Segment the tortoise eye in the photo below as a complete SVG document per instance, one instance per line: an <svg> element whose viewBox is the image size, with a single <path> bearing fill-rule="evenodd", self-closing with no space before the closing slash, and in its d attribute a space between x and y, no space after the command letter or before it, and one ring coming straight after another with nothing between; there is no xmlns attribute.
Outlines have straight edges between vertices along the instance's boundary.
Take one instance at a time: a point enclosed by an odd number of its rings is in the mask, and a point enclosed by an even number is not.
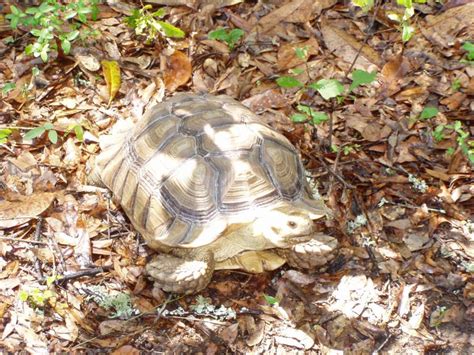
<svg viewBox="0 0 474 355"><path fill-rule="evenodd" d="M289 221L288 224L289 227L294 228L298 225L293 221Z"/></svg>

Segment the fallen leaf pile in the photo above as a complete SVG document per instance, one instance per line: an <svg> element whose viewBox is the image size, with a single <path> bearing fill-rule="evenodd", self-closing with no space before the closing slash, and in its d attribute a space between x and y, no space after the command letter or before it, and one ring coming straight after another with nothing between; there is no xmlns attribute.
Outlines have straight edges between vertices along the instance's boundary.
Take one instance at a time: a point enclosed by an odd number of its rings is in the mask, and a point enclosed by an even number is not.
<svg viewBox="0 0 474 355"><path fill-rule="evenodd" d="M309 353L364 353L474 354L474 176L468 150L474 131L474 68L463 45L474 38L474 3L467 1L428 2L416 5L415 33L411 40L402 44L400 26L386 15L395 9L391 2L376 1L376 9L366 13L348 3L329 0L209 1L153 0L153 10L166 5L166 21L186 32L183 39L159 37L149 44L124 22L138 2L119 0L100 5L99 19L87 23L99 36L74 42L68 56L52 51L47 64L23 51L32 38L23 27L12 31L6 19L10 7L0 5L0 89L15 82L15 89L2 91L0 106L0 289L0 351L37 353L104 350L117 354L136 354L145 352L280 353L297 350ZM317 226L339 240L339 255L321 270L311 273L284 267L275 272L255 275L231 271L218 271L202 296L171 297L152 287L143 271L151 252L105 189L89 186L90 163L99 150L99 138L122 118L136 122L146 109L179 91L224 94L234 97L259 114L263 121L284 133L300 151L314 187L324 198L333 215ZM335 79L349 89L356 69L376 74L376 80L336 99L326 100L314 89L280 88L275 79L291 75L304 86L322 79ZM308 105L331 118L318 124L290 120L300 105ZM243 35L231 45L207 35L218 28L243 30Z"/></svg>

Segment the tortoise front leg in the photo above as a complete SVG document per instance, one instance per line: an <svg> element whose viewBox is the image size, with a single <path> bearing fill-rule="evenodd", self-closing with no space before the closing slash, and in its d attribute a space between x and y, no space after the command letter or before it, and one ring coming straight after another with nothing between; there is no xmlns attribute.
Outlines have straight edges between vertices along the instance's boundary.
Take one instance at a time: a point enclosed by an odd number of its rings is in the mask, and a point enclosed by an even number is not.
<svg viewBox="0 0 474 355"><path fill-rule="evenodd" d="M297 244L288 249L278 249L276 253L285 258L290 266L293 267L307 269L313 269L319 266L323 266L335 257L335 251L337 247L338 243L336 239L330 236L320 233L314 235L310 241Z"/></svg>
<svg viewBox="0 0 474 355"><path fill-rule="evenodd" d="M198 249L191 251L186 250L186 256L177 256L166 254L158 254L151 262L146 265L146 271L155 282L155 285L167 292L171 292L189 294L197 292L205 288L211 280L215 267L215 260L212 252L208 250L201 250Z"/></svg>

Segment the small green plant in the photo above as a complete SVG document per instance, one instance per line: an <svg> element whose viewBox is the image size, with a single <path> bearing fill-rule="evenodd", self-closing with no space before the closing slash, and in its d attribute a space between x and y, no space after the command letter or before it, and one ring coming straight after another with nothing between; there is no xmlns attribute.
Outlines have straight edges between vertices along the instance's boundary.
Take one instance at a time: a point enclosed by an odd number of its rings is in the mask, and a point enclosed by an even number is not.
<svg viewBox="0 0 474 355"><path fill-rule="evenodd" d="M134 9L131 16L126 18L126 22L128 26L134 29L137 35L145 35L147 44L152 43L159 35L172 38L182 38L185 36L185 32L167 22L160 20L162 18L167 14L166 8L161 8L151 13L152 5L146 5L139 9Z"/></svg>
<svg viewBox="0 0 474 355"><path fill-rule="evenodd" d="M16 85L15 83L11 82L9 83L5 83L2 88L1 90L2 92L2 96L7 96L9 92L15 89Z"/></svg>
<svg viewBox="0 0 474 355"><path fill-rule="evenodd" d="M209 32L208 37L209 39L218 40L226 42L230 50L233 50L237 42L242 38L245 33L242 29L236 28L231 30L227 30L223 28L222 28Z"/></svg>
<svg viewBox="0 0 474 355"><path fill-rule="evenodd" d="M87 291L91 293L88 299L92 300L98 304L102 308L113 311L109 318L114 318L127 319L137 314L138 311L133 308L131 299L129 295L125 293L116 291L111 291L107 289L103 286L89 286Z"/></svg>
<svg viewBox="0 0 474 355"><path fill-rule="evenodd" d="M356 6L362 8L363 11L367 13L369 11L374 7L374 0L352 0L352 3Z"/></svg>
<svg viewBox="0 0 474 355"><path fill-rule="evenodd" d="M317 125L323 122L328 120L329 118L326 113L322 112L315 111L309 106L300 104L296 106L299 113L292 114L291 119L292 121L297 123L304 122L309 122L315 125Z"/></svg>
<svg viewBox="0 0 474 355"><path fill-rule="evenodd" d="M22 302L28 302L30 306L36 309L42 309L46 307L50 301L54 300L58 295L52 290L50 288L56 280L62 279L58 274L53 276L47 277L46 282L47 288L43 289L36 288L28 289L21 289L18 294L19 298Z"/></svg>
<svg viewBox="0 0 474 355"><path fill-rule="evenodd" d="M71 133L74 132L78 140L82 142L84 139L84 130L81 124L73 124L69 126L65 132L64 136L66 136Z"/></svg>
<svg viewBox="0 0 474 355"><path fill-rule="evenodd" d="M342 153L346 156L353 152L354 152L360 149L361 146L358 144L347 144L340 147L339 147L336 145L332 145L331 148L332 151L338 153L336 152L342 151Z"/></svg>
<svg viewBox="0 0 474 355"><path fill-rule="evenodd" d="M424 108L421 113L419 119L423 120L430 119L434 117L436 117L439 112L439 111L436 107L432 107L428 106Z"/></svg>
<svg viewBox="0 0 474 355"><path fill-rule="evenodd" d="M397 4L404 7L403 15L397 12L391 11L387 13L388 18L400 24L402 33L402 39L404 43L411 39L414 33L415 29L410 20L414 15L415 11L413 3L426 3L426 0L397 0ZM374 0L352 0L352 4L358 7L362 8L363 11L366 12L370 11L374 6Z"/></svg>
<svg viewBox="0 0 474 355"><path fill-rule="evenodd" d="M461 82L459 78L457 78L452 82L451 87L452 91L457 92L461 87Z"/></svg>
<svg viewBox="0 0 474 355"><path fill-rule="evenodd" d="M272 306L274 305L278 305L280 301L275 297L268 295L264 294L263 296L265 300L268 304Z"/></svg>
<svg viewBox="0 0 474 355"><path fill-rule="evenodd" d="M6 128L4 129L0 129L0 144L5 144L3 143L7 142L8 138L11 134L13 131L10 129Z"/></svg>
<svg viewBox="0 0 474 355"><path fill-rule="evenodd" d="M81 25L87 23L87 16L90 15L94 21L98 14L98 0L83 0L63 5L57 0L47 0L42 2L40 6L27 8L24 12L20 9L12 5L10 8L11 12L6 17L10 22L11 28L16 29L20 26L25 26L36 39L34 43L28 45L25 49L26 54L41 58L43 62L47 62L51 50L62 51L66 56L70 52L72 43L79 37Z"/></svg>
<svg viewBox="0 0 474 355"><path fill-rule="evenodd" d="M474 43L467 41L462 46L463 49L467 52L466 57L466 59L463 59L462 62L465 62L470 64L474 64Z"/></svg>
<svg viewBox="0 0 474 355"><path fill-rule="evenodd" d="M469 132L464 130L462 123L459 121L455 121L454 124L444 125L440 125L436 127L432 134L435 140L439 142L445 138L445 134L447 130L456 133L456 141L463 154L467 157L470 163L474 165L474 140L470 138ZM454 149L450 148L447 152L449 155L454 153Z"/></svg>
<svg viewBox="0 0 474 355"><path fill-rule="evenodd" d="M326 100L334 98L340 102L344 101L344 95L345 89L340 81L333 79L322 79L305 85L294 76L282 76L276 79L277 84L283 88L300 88L304 90L312 89L316 91ZM291 118L293 122L311 122L312 124L317 125L329 119L326 113L313 110L310 106L298 104L297 109L299 113L292 114ZM352 72L352 82L347 93L348 94L358 87L372 83L376 77L376 72L369 73L362 70L356 70ZM295 49L297 57L306 56L305 52L307 48L297 48ZM302 74L305 70L297 68L290 70L290 74L297 75Z"/></svg>
<svg viewBox="0 0 474 355"><path fill-rule="evenodd" d="M25 134L24 138L28 140L31 140L42 135L43 133L47 132L48 136L48 140L49 139L51 143L56 144L58 139L58 135L57 132L52 124L48 122L41 126L34 128Z"/></svg>

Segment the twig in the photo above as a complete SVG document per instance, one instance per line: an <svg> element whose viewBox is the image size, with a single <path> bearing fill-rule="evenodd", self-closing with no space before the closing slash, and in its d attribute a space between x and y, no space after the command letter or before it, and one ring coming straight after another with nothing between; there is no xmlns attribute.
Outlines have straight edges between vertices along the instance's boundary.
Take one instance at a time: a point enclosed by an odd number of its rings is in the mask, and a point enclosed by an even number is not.
<svg viewBox="0 0 474 355"><path fill-rule="evenodd" d="M38 218L36 226L35 233L34 237L35 241L39 241L40 237L41 237L42 219L43 218ZM40 261L36 254L35 255L35 261L34 266L37 273L41 279L43 278L43 274L41 268Z"/></svg>
<svg viewBox="0 0 474 355"><path fill-rule="evenodd" d="M71 280L85 276L94 276L100 273L106 272L112 269L112 267L110 266L103 266L105 267L100 267L82 270L75 272L68 273L64 275L59 279L54 282L56 285L61 284L62 284Z"/></svg>
<svg viewBox="0 0 474 355"><path fill-rule="evenodd" d="M330 173L336 177L346 188L355 189L355 186L351 184L346 182L343 177L341 177L338 173L334 171L326 164L322 158L318 157L318 159Z"/></svg>
<svg viewBox="0 0 474 355"><path fill-rule="evenodd" d="M49 243L40 241L32 240L27 240L19 238L9 237L0 237L0 240L12 241L17 242L21 242L33 244L42 245L49 245L47 244Z"/></svg>
<svg viewBox="0 0 474 355"><path fill-rule="evenodd" d="M357 53L348 70L346 71L345 75L345 79L347 79L350 72L354 66L356 62L359 57L362 50L366 44L369 38L369 34L367 30L364 40ZM381 1L377 1L374 7L374 11L370 24L369 23L368 29L372 28L374 24L376 15L378 12L379 8L381 5Z"/></svg>

